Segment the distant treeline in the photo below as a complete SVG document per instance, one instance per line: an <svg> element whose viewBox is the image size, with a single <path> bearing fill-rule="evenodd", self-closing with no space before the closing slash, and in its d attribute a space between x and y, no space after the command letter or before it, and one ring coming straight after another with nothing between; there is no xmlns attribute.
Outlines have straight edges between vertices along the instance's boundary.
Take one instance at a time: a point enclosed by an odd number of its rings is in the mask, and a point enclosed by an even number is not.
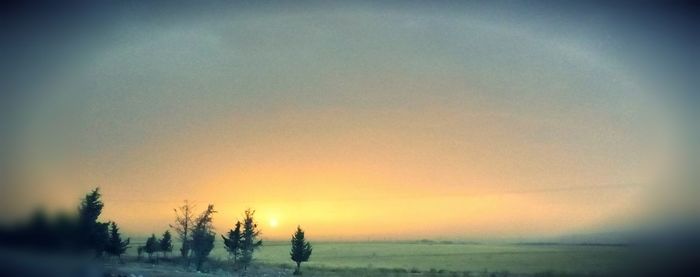
<svg viewBox="0 0 700 277"><path fill-rule="evenodd" d="M19 223L14 226L0 226L0 245L7 247L25 248L44 251L53 251L83 253L91 253L98 257L105 255L120 257L126 250L130 239L123 240L116 222L101 222L97 220L104 206L99 189L95 189L83 197L75 213L59 213L51 217L42 209L35 211L28 221Z"/></svg>
<svg viewBox="0 0 700 277"><path fill-rule="evenodd" d="M628 243L570 243L548 242L520 242L518 243L512 243L515 245L522 245L543 246L560 246L564 245L581 246L612 246L621 247L630 246L630 244Z"/></svg>
<svg viewBox="0 0 700 277"><path fill-rule="evenodd" d="M7 248L19 248L50 252L85 254L91 254L98 258L107 257L116 257L122 262L121 257L130 246L130 238L122 239L118 226L114 221L103 222L97 221L104 207L99 188L96 188L82 198L76 212L70 213L62 212L51 216L42 209L36 210L28 220L9 226L0 226L0 246ZM179 259L188 270L192 263L197 271L202 271L210 253L213 249L217 235L213 230L213 216L216 212L211 204L202 212L196 214L194 205L186 201L183 205L174 209L176 218L174 223L168 227L173 230L181 244ZM255 210L248 209L243 212L243 220L236 222L234 228L221 237L233 263L234 269L246 271L253 260L254 252L263 245L259 237L261 232L254 218ZM138 261L145 252L151 262L157 263L159 251L165 258L173 249L171 230L165 230L159 239L153 233L142 246L137 247ZM306 241L304 231L298 226L292 237L290 257L296 264L295 274L300 274L300 263L308 261L312 251L311 244Z"/></svg>
<svg viewBox="0 0 700 277"><path fill-rule="evenodd" d="M411 241L412 243L427 244L449 244L470 245L477 245L482 243L470 241L461 241L441 240L437 240L421 239L423 240Z"/></svg>

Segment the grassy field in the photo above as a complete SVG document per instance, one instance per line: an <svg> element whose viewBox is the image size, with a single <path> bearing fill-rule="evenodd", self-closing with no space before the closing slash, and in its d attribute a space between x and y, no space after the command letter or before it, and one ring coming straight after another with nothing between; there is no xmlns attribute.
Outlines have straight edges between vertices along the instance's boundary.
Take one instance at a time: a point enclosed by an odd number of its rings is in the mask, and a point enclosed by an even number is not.
<svg viewBox="0 0 700 277"><path fill-rule="evenodd" d="M561 272L579 274L606 273L623 263L628 248L620 246L551 245L480 244L435 244L404 242L316 242L314 246L314 251L310 261L303 265L310 268L378 268L414 270L424 272L432 271L481 272L500 272L507 271L513 273ZM256 262L277 266L293 264L289 258L289 242L267 242L255 256ZM212 254L213 258L226 259L227 254L219 242Z"/></svg>

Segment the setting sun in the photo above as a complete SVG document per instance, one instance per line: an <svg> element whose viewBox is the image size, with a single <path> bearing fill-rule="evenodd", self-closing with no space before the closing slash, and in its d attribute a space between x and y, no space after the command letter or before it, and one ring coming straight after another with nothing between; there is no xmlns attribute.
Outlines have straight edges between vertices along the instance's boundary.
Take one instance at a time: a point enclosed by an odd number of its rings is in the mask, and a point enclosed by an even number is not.
<svg viewBox="0 0 700 277"><path fill-rule="evenodd" d="M270 218L269 223L270 227L274 228L278 226L278 222L277 218L273 217L274 218Z"/></svg>
<svg viewBox="0 0 700 277"><path fill-rule="evenodd" d="M700 4L685 8L682 1L516 1L160 1L68 1L61 3L0 6L0 275L41 276L63 274L64 254L89 262L86 272L105 270L95 276L299 276L492 276L621 276L617 268L629 267L645 276L680 276L667 270L655 275L639 265L684 264L700 245L700 123L700 98L697 66ZM700 272L695 259L688 260L693 273ZM677 244L679 255L669 253Z"/></svg>

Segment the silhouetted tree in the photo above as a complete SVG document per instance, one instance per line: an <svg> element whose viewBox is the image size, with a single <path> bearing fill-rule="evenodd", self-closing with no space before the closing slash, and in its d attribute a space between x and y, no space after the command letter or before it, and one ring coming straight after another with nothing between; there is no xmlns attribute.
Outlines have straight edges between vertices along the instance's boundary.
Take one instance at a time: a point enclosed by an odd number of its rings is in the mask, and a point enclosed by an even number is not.
<svg viewBox="0 0 700 277"><path fill-rule="evenodd" d="M166 230L163 234L162 237L159 242L159 250L163 252L164 257L167 257L167 253L172 252L173 247L172 242L172 240L170 232Z"/></svg>
<svg viewBox="0 0 700 277"><path fill-rule="evenodd" d="M93 250L96 256L101 256L105 249L109 238L108 229L108 223L102 223L97 221L104 205L101 199L101 195L98 188L95 188L92 192L88 193L82 200L78 210L78 234L79 244L81 248L86 249Z"/></svg>
<svg viewBox="0 0 700 277"><path fill-rule="evenodd" d="M196 267L196 271L201 271L203 265L214 246L215 234L213 231L212 221L212 217L215 212L213 205L209 205L207 209L195 220L195 224L192 230L192 236L191 249L195 257Z"/></svg>
<svg viewBox="0 0 700 277"><path fill-rule="evenodd" d="M94 234L94 239L95 243L94 248L98 257L102 256L107 246L109 238L109 223L105 222L106 223L98 222Z"/></svg>
<svg viewBox="0 0 700 277"><path fill-rule="evenodd" d="M110 235L108 243L106 249L107 253L113 256L117 256L121 262L121 255L125 253L129 243L130 243L130 239L122 240L121 235L118 228L116 223L111 222L110 229Z"/></svg>
<svg viewBox="0 0 700 277"><path fill-rule="evenodd" d="M60 212L51 217L42 209L37 209L27 221L21 223L16 226L0 228L0 243L4 246L30 248L43 251L91 251L97 256L101 256L108 250L110 239L109 221L105 223L97 221L104 207L99 188L95 188L82 198L76 212Z"/></svg>
<svg viewBox="0 0 700 277"><path fill-rule="evenodd" d="M149 260L151 260L153 256L153 253L157 252L159 248L158 241L154 233L152 236L147 239L144 251L148 254L149 258Z"/></svg>
<svg viewBox="0 0 700 277"><path fill-rule="evenodd" d="M248 208L244 213L243 229L241 247L241 257L239 261L245 271L253 259L254 251L262 245L262 240L257 239L261 233L257 226L254 219L254 215L255 211Z"/></svg>
<svg viewBox="0 0 700 277"><path fill-rule="evenodd" d="M189 257L191 237L191 230L193 227L193 222L194 210L195 206L191 204L186 200L185 200L183 205L179 207L174 209L176 216L175 223L169 226L174 229L178 236L181 243L181 248L180 250L181 256L185 261L188 266L189 264Z"/></svg>
<svg viewBox="0 0 700 277"><path fill-rule="evenodd" d="M310 243L305 240L305 234L303 230L298 226L296 231L291 240L291 249L290 254L291 258L297 265L296 269L294 273L296 275L301 274L300 267L301 263L308 261L310 256L312 252L312 247Z"/></svg>
<svg viewBox="0 0 700 277"><path fill-rule="evenodd" d="M221 236L224 242L225 248L231 257L233 257L234 265L237 261L238 256L240 253L240 249L242 241L241 227L242 225L240 221L236 221L235 228L229 231L227 236Z"/></svg>

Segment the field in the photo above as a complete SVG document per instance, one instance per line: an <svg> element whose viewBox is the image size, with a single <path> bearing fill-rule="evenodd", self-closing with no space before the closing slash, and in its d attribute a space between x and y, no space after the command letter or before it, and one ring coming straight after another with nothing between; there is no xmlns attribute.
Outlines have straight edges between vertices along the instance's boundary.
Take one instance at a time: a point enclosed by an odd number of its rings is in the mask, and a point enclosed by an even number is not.
<svg viewBox="0 0 700 277"><path fill-rule="evenodd" d="M433 271L464 272L486 272L534 273L549 272L581 274L591 274L608 272L621 264L629 250L624 246L578 245L539 245L493 244L432 243L394 242L316 242L311 260L303 267L321 269L350 269L355 268L396 269L425 272ZM289 258L289 242L267 242L255 256L256 262L273 266L294 265ZM213 258L224 260L228 257L222 245L217 245L212 254Z"/></svg>

